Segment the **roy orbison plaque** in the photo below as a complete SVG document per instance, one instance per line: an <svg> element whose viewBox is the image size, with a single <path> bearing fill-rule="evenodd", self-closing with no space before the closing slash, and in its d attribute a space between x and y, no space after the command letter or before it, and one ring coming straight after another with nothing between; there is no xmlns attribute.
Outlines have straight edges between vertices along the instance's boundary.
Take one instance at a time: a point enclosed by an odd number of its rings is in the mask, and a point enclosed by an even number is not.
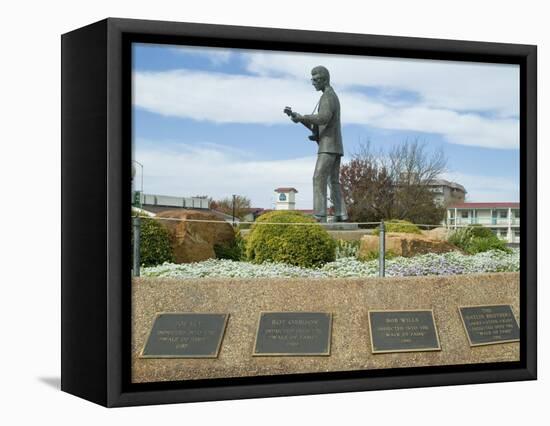
<svg viewBox="0 0 550 426"><path fill-rule="evenodd" d="M258 356L330 356L332 313L306 312L262 312L260 316L253 355Z"/></svg>
<svg viewBox="0 0 550 426"><path fill-rule="evenodd" d="M369 311L369 319L372 353L404 352L425 351L436 351L441 349L432 310L402 310L398 311Z"/></svg>
<svg viewBox="0 0 550 426"><path fill-rule="evenodd" d="M474 306L460 307L459 310L470 346L477 346L502 343L515 342L519 341L519 328L516 320L510 305L489 305L485 306Z"/></svg>
<svg viewBox="0 0 550 426"><path fill-rule="evenodd" d="M142 358L217 358L225 330L229 314L207 313L159 313L156 317L141 355Z"/></svg>

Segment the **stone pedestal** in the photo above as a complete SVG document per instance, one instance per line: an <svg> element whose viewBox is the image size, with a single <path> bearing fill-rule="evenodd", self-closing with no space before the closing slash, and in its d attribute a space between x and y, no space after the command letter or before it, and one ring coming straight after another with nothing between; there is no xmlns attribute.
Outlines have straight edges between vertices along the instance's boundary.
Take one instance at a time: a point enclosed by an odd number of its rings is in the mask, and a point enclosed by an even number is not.
<svg viewBox="0 0 550 426"><path fill-rule="evenodd" d="M359 230L359 226L357 224L342 222L328 222L326 223L320 223L320 225L322 225L325 230L330 231L338 230L339 231L344 231L342 230L350 231Z"/></svg>

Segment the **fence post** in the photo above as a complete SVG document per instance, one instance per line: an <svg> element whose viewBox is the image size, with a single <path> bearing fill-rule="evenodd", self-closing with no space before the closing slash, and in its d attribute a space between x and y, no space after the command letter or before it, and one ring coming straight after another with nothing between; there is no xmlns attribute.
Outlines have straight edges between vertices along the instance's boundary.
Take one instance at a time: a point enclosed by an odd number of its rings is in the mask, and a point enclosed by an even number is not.
<svg viewBox="0 0 550 426"><path fill-rule="evenodd" d="M232 225L234 229L236 225L235 223L236 205L235 206L236 198L236 194L233 194L232 197Z"/></svg>
<svg viewBox="0 0 550 426"><path fill-rule="evenodd" d="M380 223L379 232L379 276L384 278L385 274L385 225L383 219Z"/></svg>
<svg viewBox="0 0 550 426"><path fill-rule="evenodd" d="M134 244L133 245L133 273L134 277L140 277L140 233L141 229L140 224L140 217L136 216L132 218Z"/></svg>

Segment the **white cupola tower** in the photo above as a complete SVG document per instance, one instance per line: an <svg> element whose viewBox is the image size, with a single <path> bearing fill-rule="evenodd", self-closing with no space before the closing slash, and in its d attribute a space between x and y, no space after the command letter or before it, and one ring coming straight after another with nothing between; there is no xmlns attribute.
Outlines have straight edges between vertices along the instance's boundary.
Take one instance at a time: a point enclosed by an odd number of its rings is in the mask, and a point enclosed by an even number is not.
<svg viewBox="0 0 550 426"><path fill-rule="evenodd" d="M295 210L295 194L299 192L293 187L283 187L275 189L276 200L275 207L276 210Z"/></svg>

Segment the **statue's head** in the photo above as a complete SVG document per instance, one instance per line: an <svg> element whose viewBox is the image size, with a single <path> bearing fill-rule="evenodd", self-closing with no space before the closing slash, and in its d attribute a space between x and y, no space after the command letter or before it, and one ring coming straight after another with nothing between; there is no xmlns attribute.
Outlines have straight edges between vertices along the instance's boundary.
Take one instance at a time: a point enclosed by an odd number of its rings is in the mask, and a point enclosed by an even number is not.
<svg viewBox="0 0 550 426"><path fill-rule="evenodd" d="M323 66L316 66L311 70L312 78L311 80L313 85L317 91L323 90L324 88L330 84L330 76L329 72L327 68Z"/></svg>

